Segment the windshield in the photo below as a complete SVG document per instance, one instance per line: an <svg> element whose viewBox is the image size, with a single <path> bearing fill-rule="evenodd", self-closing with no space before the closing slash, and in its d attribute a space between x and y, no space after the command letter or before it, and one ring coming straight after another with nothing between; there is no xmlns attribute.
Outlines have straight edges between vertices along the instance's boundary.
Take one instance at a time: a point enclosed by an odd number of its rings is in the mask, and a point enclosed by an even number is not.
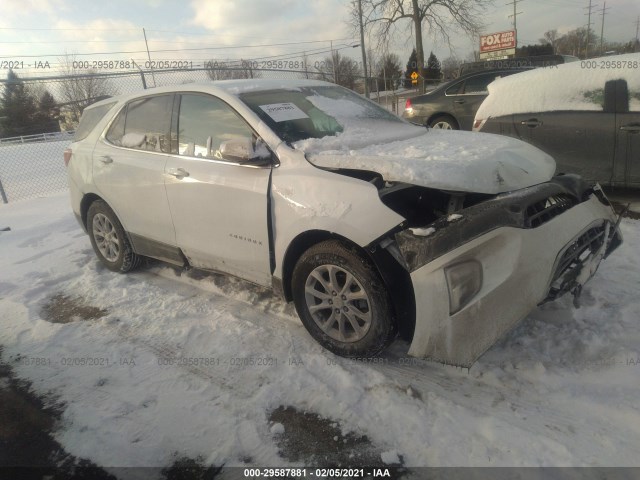
<svg viewBox="0 0 640 480"><path fill-rule="evenodd" d="M394 124L407 124L403 120L381 107L344 88L336 86L317 86L313 87L302 87L295 90L287 90L281 89L240 94L241 100L247 105L283 140L290 144L307 139L338 135L350 127L367 121L390 122Z"/></svg>

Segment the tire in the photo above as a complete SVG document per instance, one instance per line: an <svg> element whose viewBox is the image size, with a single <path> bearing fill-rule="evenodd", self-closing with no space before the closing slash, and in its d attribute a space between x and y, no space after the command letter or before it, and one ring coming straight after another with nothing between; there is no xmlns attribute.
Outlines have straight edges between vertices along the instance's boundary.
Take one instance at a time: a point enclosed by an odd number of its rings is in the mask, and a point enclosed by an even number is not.
<svg viewBox="0 0 640 480"><path fill-rule="evenodd" d="M429 122L428 126L431 128L438 129L455 130L459 130L459 126L455 119L447 115L440 115L435 117Z"/></svg>
<svg viewBox="0 0 640 480"><path fill-rule="evenodd" d="M140 257L134 252L129 240L121 224L113 211L104 201L96 200L89 207L87 215L87 229L94 252L105 267L115 272L126 273L138 267L140 263Z"/></svg>
<svg viewBox="0 0 640 480"><path fill-rule="evenodd" d="M299 316L302 322L313 338L329 351L344 357L368 357L375 356L387 347L395 338L397 330L390 297L378 273L372 264L356 250L339 241L333 240L320 243L312 247L303 254L297 262L292 277L292 289L294 302Z"/></svg>

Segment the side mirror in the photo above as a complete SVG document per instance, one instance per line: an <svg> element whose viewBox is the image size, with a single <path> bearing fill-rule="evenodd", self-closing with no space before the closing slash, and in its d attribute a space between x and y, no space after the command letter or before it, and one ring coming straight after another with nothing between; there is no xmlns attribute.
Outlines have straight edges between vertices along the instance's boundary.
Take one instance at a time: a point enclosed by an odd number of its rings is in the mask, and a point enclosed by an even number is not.
<svg viewBox="0 0 640 480"><path fill-rule="evenodd" d="M271 154L262 141L258 140L256 149L254 149L252 140L249 138L237 138L222 142L220 146L220 152L222 159L230 161L245 164L259 165L260 166L269 164L271 161Z"/></svg>
<svg viewBox="0 0 640 480"><path fill-rule="evenodd" d="M617 80L610 80L605 83L604 96L604 112L609 113L629 113L629 99L628 86L626 81L622 79Z"/></svg>

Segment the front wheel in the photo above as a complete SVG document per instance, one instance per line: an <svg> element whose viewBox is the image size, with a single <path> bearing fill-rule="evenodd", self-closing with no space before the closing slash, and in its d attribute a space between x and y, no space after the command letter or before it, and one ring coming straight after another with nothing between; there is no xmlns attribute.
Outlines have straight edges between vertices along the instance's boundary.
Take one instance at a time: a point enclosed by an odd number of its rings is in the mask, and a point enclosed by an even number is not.
<svg viewBox="0 0 640 480"><path fill-rule="evenodd" d="M454 130L458 130L459 128L458 124L453 118L446 115L441 115L432 119L429 123L429 127L436 129Z"/></svg>
<svg viewBox="0 0 640 480"><path fill-rule="evenodd" d="M397 332L389 296L378 273L370 262L358 252L339 241L326 241L313 246L301 256L295 267L292 278L292 291L297 312L307 330L320 344L337 355L348 357L373 357L387 347L393 340Z"/></svg>
<svg viewBox="0 0 640 480"><path fill-rule="evenodd" d="M110 270L117 272L125 273L137 267L140 262L140 257L134 252L122 226L112 209L104 201L98 200L90 205L87 215L87 228L92 246L100 261Z"/></svg>

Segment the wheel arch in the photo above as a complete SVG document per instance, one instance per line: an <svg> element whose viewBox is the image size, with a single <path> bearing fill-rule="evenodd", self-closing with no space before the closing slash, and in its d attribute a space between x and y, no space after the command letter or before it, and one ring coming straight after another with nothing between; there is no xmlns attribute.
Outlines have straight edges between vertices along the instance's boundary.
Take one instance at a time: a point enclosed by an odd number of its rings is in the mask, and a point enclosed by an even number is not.
<svg viewBox="0 0 640 480"><path fill-rule="evenodd" d="M291 283L295 266L299 258L310 248L319 243L329 240L338 240L355 249L366 258L370 260L380 275L385 286L390 296L395 315L396 322L401 338L411 342L415 327L415 295L410 275L385 249L371 245L364 248L343 236L332 232L321 230L311 230L300 234L292 240L286 250L283 261L281 286L276 287L288 303L293 300L292 287Z"/></svg>
<svg viewBox="0 0 640 480"><path fill-rule="evenodd" d="M87 232L87 217L88 211L92 203L98 200L100 200L108 204L103 198L98 195L94 193L88 193L83 196L81 201L80 208L80 212L82 225Z"/></svg>

